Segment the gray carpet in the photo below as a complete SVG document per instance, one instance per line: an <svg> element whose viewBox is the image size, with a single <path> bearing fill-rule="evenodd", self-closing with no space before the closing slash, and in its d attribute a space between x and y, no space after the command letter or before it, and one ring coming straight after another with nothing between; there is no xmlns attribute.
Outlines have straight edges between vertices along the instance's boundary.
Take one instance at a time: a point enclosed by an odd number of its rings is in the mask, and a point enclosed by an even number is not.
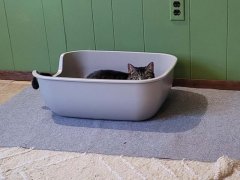
<svg viewBox="0 0 240 180"><path fill-rule="evenodd" d="M232 158L240 159L240 92L236 91L228 91L182 88L173 88L167 100L156 116L150 120L141 122L112 121L102 120L90 120L61 117L54 114L44 104L39 95L39 91L34 91L29 87L8 102L0 106L0 146L5 147L20 146L29 148L67 151L97 153L111 155L118 155L148 157L197 160L204 161L216 161L221 155L226 155Z"/></svg>

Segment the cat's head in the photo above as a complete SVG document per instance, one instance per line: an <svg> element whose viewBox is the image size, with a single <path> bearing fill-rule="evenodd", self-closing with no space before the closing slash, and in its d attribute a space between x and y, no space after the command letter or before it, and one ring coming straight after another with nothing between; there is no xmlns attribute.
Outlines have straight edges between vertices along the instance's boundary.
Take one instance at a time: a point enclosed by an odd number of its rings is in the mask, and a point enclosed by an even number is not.
<svg viewBox="0 0 240 180"><path fill-rule="evenodd" d="M129 74L128 79L131 80L139 80L150 79L155 77L154 72L154 63L152 62L147 65L148 66L142 67L136 67L131 64L128 64L128 72Z"/></svg>

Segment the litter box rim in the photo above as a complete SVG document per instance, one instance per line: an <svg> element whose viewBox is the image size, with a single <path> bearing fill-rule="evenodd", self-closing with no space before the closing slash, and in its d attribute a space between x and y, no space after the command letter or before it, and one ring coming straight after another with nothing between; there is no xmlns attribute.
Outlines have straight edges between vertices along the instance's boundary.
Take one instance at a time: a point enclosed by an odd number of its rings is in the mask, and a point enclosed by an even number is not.
<svg viewBox="0 0 240 180"><path fill-rule="evenodd" d="M60 56L58 69L57 73L53 74L53 76L47 76L41 75L35 70L32 71L32 75L37 78L48 80L57 81L65 81L74 82L93 83L102 83L121 84L140 84L151 83L159 80L165 78L167 74L168 74L173 70L176 65L177 61L177 57L173 55L165 53L145 52L122 51L111 51L91 50L78 50L76 51L69 51L61 54ZM114 53L133 53L153 54L157 54L169 57L174 61L171 67L161 75L154 78L143 80L122 80L100 79L91 79L83 78L63 77L58 77L58 75L62 74L64 57L65 56L72 53L79 53L83 52L95 52Z"/></svg>

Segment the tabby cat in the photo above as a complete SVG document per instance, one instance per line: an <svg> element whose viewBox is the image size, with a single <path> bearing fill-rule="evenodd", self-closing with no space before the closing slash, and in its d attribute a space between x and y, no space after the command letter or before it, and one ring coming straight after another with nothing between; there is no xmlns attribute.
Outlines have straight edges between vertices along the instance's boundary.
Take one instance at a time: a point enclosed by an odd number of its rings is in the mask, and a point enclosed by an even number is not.
<svg viewBox="0 0 240 180"><path fill-rule="evenodd" d="M152 62L147 65L148 66L142 67L136 67L131 64L128 64L128 73L123 72L119 71L111 70L101 70L95 71L87 76L87 78L94 79L109 79L128 80L139 80L150 79L155 77L154 72L154 63Z"/></svg>
<svg viewBox="0 0 240 180"><path fill-rule="evenodd" d="M146 66L144 67L136 67L131 64L128 64L128 73L123 72L119 71L111 70L99 70L92 73L87 76L87 78L92 79L107 79L126 80L139 80L150 79L155 77L154 72L154 66L153 61ZM33 89L38 89L39 87L39 85L36 77L33 77L32 81L32 85ZM47 76L53 76L49 73L39 73L40 75Z"/></svg>

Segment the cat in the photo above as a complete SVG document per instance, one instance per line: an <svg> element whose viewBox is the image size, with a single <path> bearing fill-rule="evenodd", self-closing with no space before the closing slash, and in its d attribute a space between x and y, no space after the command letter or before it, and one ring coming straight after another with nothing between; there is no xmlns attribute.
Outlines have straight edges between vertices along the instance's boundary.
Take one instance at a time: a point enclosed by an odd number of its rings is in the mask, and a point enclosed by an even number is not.
<svg viewBox="0 0 240 180"><path fill-rule="evenodd" d="M39 87L39 85L36 77L33 77L32 82L31 81L33 89L38 89ZM49 73L47 73L39 72L41 73L37 72L39 74L45 76L53 76Z"/></svg>
<svg viewBox="0 0 240 180"><path fill-rule="evenodd" d="M142 67L136 67L131 64L128 64L128 73L123 72L119 71L111 70L101 70L95 71L87 76L87 78L92 79L108 79L127 80L139 80L150 79L155 77L154 72L154 63L152 62L147 65L148 66Z"/></svg>
<svg viewBox="0 0 240 180"><path fill-rule="evenodd" d="M97 70L99 71L95 71L87 76L88 79L111 79L126 80L128 79L129 74L124 72L113 70Z"/></svg>
<svg viewBox="0 0 240 180"><path fill-rule="evenodd" d="M152 62L147 65L148 66L142 67L136 67L131 64L128 64L128 73L123 72L114 70L101 70L95 71L87 76L87 78L92 79L107 79L126 80L139 80L150 79L155 77L154 72L154 63ZM32 85L33 89L39 89L39 85L36 77L33 77L32 81ZM48 73L38 72L38 74L45 76L52 76L52 74Z"/></svg>
<svg viewBox="0 0 240 180"><path fill-rule="evenodd" d="M135 67L131 64L128 64L128 75L129 73L128 79L131 80L141 80L155 78L154 69L154 63L152 62L150 62L147 66L143 67Z"/></svg>

